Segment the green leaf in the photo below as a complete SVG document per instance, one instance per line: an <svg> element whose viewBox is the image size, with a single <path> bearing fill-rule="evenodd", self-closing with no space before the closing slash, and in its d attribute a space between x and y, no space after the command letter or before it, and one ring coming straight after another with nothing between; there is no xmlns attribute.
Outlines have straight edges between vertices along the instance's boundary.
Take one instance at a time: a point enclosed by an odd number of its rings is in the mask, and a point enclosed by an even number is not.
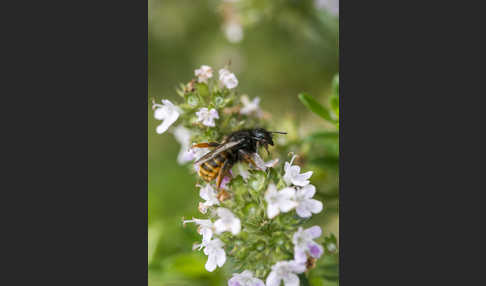
<svg viewBox="0 0 486 286"><path fill-rule="evenodd" d="M333 117L337 119L338 122L339 118L339 75L336 75L333 80L332 87L332 94L329 99L329 103Z"/></svg>
<svg viewBox="0 0 486 286"><path fill-rule="evenodd" d="M210 94L209 89L207 85L203 83L199 83L198 85L197 83L197 89L200 96L204 98L209 98Z"/></svg>
<svg viewBox="0 0 486 286"><path fill-rule="evenodd" d="M311 111L322 118L331 122L335 122L331 117L329 113L328 109L323 106L312 97L309 95L305 93L301 93L297 96L303 104Z"/></svg>

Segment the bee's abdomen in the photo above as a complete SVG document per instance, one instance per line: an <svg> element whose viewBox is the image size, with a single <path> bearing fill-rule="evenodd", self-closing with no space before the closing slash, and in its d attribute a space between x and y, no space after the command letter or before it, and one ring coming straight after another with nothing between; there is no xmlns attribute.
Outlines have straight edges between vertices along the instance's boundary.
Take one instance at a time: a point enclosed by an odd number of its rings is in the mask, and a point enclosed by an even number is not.
<svg viewBox="0 0 486 286"><path fill-rule="evenodd" d="M198 174L201 178L207 182L209 182L213 180L213 179L217 177L218 173L221 168L227 157L227 153L226 155L224 151L213 158L201 164L198 170Z"/></svg>

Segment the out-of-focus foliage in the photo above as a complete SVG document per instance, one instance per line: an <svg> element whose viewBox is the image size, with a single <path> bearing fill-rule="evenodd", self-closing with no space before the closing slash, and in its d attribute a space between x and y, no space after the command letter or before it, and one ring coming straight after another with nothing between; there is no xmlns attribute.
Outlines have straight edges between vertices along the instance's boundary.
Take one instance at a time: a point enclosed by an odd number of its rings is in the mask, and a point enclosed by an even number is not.
<svg viewBox="0 0 486 286"><path fill-rule="evenodd" d="M338 73L338 19L327 11L314 8L311 1L274 1L273 8L260 10L258 3L269 3L273 1L240 1L244 3L252 3L252 9L266 16L249 25L244 25L244 38L237 44L228 41L224 28L225 20L221 13L221 1L167 0L149 0L149 98L174 100L178 97L176 90L180 81L194 75L194 68L204 64L215 66L223 66L231 60L231 70L237 74L240 84L237 89L246 92L251 98L258 96L262 99L261 107L273 115L273 122L279 122L279 129L290 133L284 140L294 141L307 140L303 150L290 149L285 151L303 152L302 160L312 159L313 181L319 191L315 197L324 202L325 208L323 212L313 217L313 221L321 226L326 236L333 232L338 237L338 128L334 123L325 121L309 112L296 95L304 92L330 111L333 121L338 119L338 97L334 96L337 85L332 85L334 75ZM154 133L158 122L153 119L153 111L149 110L148 126L149 236L148 260L149 266L149 285L226 285L230 273L225 273L226 268L209 273L203 268L206 258L202 253L192 251L191 245L201 237L191 228L182 228L182 216L197 216L198 190L195 186L195 178L187 171L187 167L178 165L176 159L180 147L172 136L164 136ZM337 255L321 259L309 276L310 285L337 285Z"/></svg>

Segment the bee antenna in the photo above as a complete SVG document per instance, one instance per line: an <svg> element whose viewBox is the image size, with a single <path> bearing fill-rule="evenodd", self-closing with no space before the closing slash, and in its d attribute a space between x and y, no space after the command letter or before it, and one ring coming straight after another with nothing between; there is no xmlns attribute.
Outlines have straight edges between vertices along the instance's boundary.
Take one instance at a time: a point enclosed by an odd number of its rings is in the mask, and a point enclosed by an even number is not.
<svg viewBox="0 0 486 286"><path fill-rule="evenodd" d="M289 133L286 132L274 131L268 131L271 133L285 134L285 135Z"/></svg>

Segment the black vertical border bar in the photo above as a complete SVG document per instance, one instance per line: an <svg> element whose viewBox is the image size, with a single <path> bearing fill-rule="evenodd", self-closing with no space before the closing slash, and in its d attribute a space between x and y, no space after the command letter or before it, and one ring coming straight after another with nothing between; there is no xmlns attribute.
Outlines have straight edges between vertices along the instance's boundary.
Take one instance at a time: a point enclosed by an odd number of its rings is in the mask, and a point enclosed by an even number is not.
<svg viewBox="0 0 486 286"><path fill-rule="evenodd" d="M2 199L2 211L11 208L3 217L10 223L2 228L3 239L10 241L3 244L2 257L8 266L1 279L7 278L8 282L0 284L7 285L14 281L19 285L39 284L64 285L148 285L147 251L148 219L148 145L147 131L148 105L148 1L87 0L83 1L7 1L10 6L2 9L8 32L2 34L2 42L7 50L3 55L2 67L6 76L2 84L3 106L2 114L12 113L3 121L9 130L3 129L2 140L11 144L2 158L6 170L1 180L11 185L1 189L11 197Z"/></svg>

